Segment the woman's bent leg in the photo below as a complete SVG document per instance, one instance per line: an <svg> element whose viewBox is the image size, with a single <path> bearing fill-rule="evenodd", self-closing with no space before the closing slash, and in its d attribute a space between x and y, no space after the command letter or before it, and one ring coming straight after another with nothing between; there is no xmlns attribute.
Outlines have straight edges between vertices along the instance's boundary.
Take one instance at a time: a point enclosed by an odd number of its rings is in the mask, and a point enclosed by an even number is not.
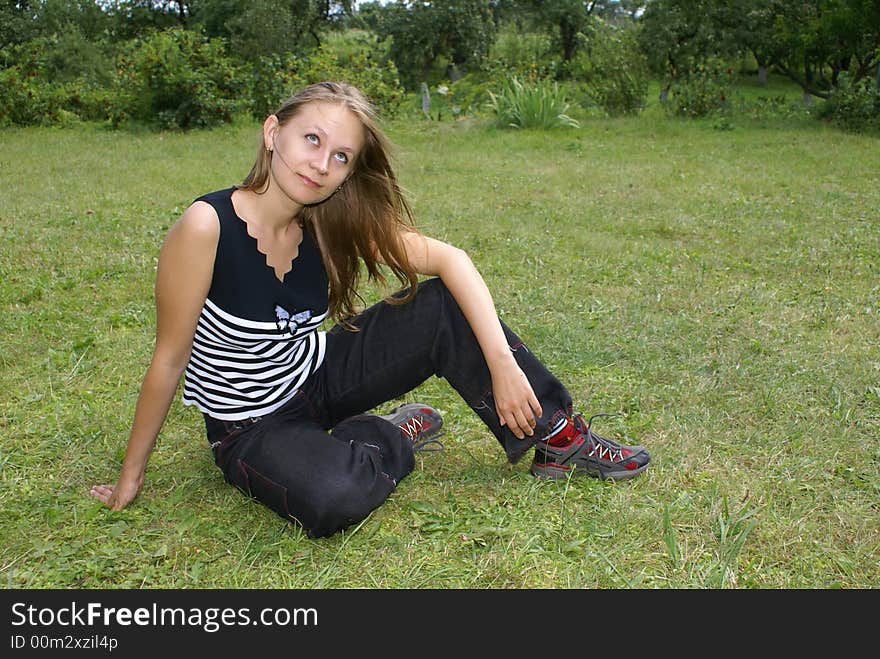
<svg viewBox="0 0 880 659"><path fill-rule="evenodd" d="M515 462L540 438L561 419L571 414L571 397L560 381L530 352L521 339L502 323L511 350L534 390L543 410L533 436L521 440L499 422L491 389L491 376L480 347L466 319L452 296L439 279L432 279L421 283L414 300L398 306L383 302L371 306L353 321L359 331L352 332L336 326L328 335L325 362L316 375L315 386L327 412L326 425L331 426L350 415L364 412L410 391L433 375L445 378L475 411L500 442L511 462Z"/></svg>
<svg viewBox="0 0 880 659"><path fill-rule="evenodd" d="M217 460L227 480L286 519L299 522L312 538L329 536L363 519L384 502L399 482L415 466L412 448L395 427L386 423L376 423L376 417L363 415L350 418L338 424L331 434L314 420L286 417L282 414L265 418L223 446Z"/></svg>

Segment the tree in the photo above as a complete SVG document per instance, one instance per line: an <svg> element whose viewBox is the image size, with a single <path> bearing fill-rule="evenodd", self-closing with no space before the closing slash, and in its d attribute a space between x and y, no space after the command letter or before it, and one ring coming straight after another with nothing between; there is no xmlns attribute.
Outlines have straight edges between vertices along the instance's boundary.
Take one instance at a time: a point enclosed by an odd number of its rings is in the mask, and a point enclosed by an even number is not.
<svg viewBox="0 0 880 659"><path fill-rule="evenodd" d="M774 28L774 14L771 5L764 0L743 0L742 19L738 36L738 41L743 44L744 48L753 55L758 67L758 81L761 86L767 85L767 70L782 54L781 45L775 37Z"/></svg>
<svg viewBox="0 0 880 659"><path fill-rule="evenodd" d="M33 35L33 23L34 11L31 3L27 1L3 0L0 4L0 50L14 44L27 42Z"/></svg>
<svg viewBox="0 0 880 659"><path fill-rule="evenodd" d="M529 14L535 25L554 34L563 62L570 62L573 58L578 47L578 35L584 32L590 15L596 6L596 2L584 2L580 0L521 0L520 5L522 10Z"/></svg>
<svg viewBox="0 0 880 659"><path fill-rule="evenodd" d="M880 47L880 4L875 0L651 0L647 5L641 24L641 42L656 70L677 76L714 57L731 57L746 52L753 54L761 71L773 66L799 84L809 94L826 98L837 85L839 75L846 70L852 83L874 74Z"/></svg>
<svg viewBox="0 0 880 659"><path fill-rule="evenodd" d="M13 43L23 43L32 39L42 37L58 37L69 31L74 30L87 40L96 41L105 37L112 27L110 16L93 0L42 0L26 1L4 0L0 5L0 48Z"/></svg>
<svg viewBox="0 0 880 659"><path fill-rule="evenodd" d="M584 36L591 32L588 28L593 18L601 18L607 23L631 22L644 10L645 2L637 0L501 0L498 14L504 19L519 21L525 18L535 27L547 32L553 36L562 61L568 63L574 58L580 45L584 42Z"/></svg>
<svg viewBox="0 0 880 659"><path fill-rule="evenodd" d="M774 38L780 46L773 62L784 74L801 86L804 92L822 98L827 98L837 86L840 74L846 70L850 82L854 83L874 74L880 55L880 4L873 0L776 0L772 4L774 15Z"/></svg>
<svg viewBox="0 0 880 659"><path fill-rule="evenodd" d="M155 2L151 0L101 0L100 6L110 19L111 23L112 39L116 41L124 41L142 36L151 31L162 30L171 27L186 26L191 11L188 3L184 2L180 3Z"/></svg>
<svg viewBox="0 0 880 659"><path fill-rule="evenodd" d="M730 56L736 53L739 48L729 21L736 13L729 10L729 0L653 0L648 3L641 21L640 42L655 72L676 77L684 75L714 57Z"/></svg>
<svg viewBox="0 0 880 659"><path fill-rule="evenodd" d="M391 39L390 54L407 89L416 89L420 83L430 77L431 70L439 60L446 59L449 65L443 77L454 77L458 72L479 66L487 54L496 32L491 4L478 0L447 0L443 2L409 2L400 0L379 9L372 5L369 10L369 21L380 36Z"/></svg>
<svg viewBox="0 0 880 659"><path fill-rule="evenodd" d="M261 56L282 55L289 53L303 53L321 46L323 32L353 11L353 0L263 0L259 3L248 0L190 0L193 22L202 28L208 37L220 37L228 40L232 54L246 61L254 61Z"/></svg>

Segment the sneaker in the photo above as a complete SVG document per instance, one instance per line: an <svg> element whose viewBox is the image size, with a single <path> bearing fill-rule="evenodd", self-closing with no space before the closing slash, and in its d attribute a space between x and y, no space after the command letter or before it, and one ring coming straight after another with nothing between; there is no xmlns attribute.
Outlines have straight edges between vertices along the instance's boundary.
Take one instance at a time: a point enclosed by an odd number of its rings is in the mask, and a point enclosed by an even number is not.
<svg viewBox="0 0 880 659"><path fill-rule="evenodd" d="M643 472L649 466L650 454L644 447L623 445L601 436L591 430L592 420L598 416L613 416L615 415L595 414L586 423L581 415L575 415L572 419L574 425L575 435L571 442L562 446L554 446L545 441L539 441L535 446L535 455L530 471L535 477L556 479L567 478L570 473L584 474L598 478L620 480L632 478Z"/></svg>
<svg viewBox="0 0 880 659"><path fill-rule="evenodd" d="M436 439L446 433L442 430L443 418L435 408L423 403L407 403L396 408L387 414L380 416L397 426L405 436L409 438L412 443L414 451L443 451L443 444Z"/></svg>

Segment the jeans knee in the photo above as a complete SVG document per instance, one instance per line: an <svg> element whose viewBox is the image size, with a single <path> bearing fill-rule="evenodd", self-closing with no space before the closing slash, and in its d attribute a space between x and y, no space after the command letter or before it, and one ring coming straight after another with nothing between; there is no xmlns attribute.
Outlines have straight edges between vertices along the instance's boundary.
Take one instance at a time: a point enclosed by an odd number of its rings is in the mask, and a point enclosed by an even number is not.
<svg viewBox="0 0 880 659"><path fill-rule="evenodd" d="M430 308L435 316L436 329L441 330L445 328L454 332L464 331L471 332L470 327L456 300L443 281L438 276L421 282L419 286L419 296L424 303L422 308Z"/></svg>
<svg viewBox="0 0 880 659"><path fill-rule="evenodd" d="M356 456L352 456L359 464L349 471L325 482L311 512L309 535L313 537L322 537L331 535L366 518L371 512L382 504L396 487L396 480L388 474L383 472L379 463L368 456Z"/></svg>
<svg viewBox="0 0 880 659"><path fill-rule="evenodd" d="M346 490L337 489L328 495L327 499L321 502L313 513L313 518L307 529L308 535L313 538L330 536L351 526L365 519L373 510L379 506L387 495L373 505L367 505L368 497L364 497L362 492L356 489Z"/></svg>

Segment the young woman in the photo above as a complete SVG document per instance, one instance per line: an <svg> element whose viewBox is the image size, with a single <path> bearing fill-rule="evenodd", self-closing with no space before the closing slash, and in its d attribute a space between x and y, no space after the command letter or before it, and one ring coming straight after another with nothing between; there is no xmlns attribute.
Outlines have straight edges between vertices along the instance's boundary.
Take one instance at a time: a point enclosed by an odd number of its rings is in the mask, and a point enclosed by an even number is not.
<svg viewBox="0 0 880 659"><path fill-rule="evenodd" d="M573 414L569 392L498 318L489 290L465 251L418 233L388 158L389 148L373 110L360 91L344 83L325 82L305 87L265 120L257 159L243 184L197 198L169 231L161 250L156 283L157 325L155 350L141 387L122 470L115 485L95 485L90 493L115 511L126 507L143 486L146 465L183 374L183 401L204 413L208 441L225 479L285 518L302 524L310 537L328 536L363 519L383 502L414 466L414 450L436 440L443 423L438 412L426 404L411 403L380 417L369 411L414 389L433 374L445 378L481 418L514 463L534 446L533 475L557 479L573 473L622 480L645 471L651 456L642 446L623 446L594 433L581 416ZM383 284L385 268L407 288L358 314L356 307L360 274ZM318 329L328 316L338 322L328 333Z"/></svg>

